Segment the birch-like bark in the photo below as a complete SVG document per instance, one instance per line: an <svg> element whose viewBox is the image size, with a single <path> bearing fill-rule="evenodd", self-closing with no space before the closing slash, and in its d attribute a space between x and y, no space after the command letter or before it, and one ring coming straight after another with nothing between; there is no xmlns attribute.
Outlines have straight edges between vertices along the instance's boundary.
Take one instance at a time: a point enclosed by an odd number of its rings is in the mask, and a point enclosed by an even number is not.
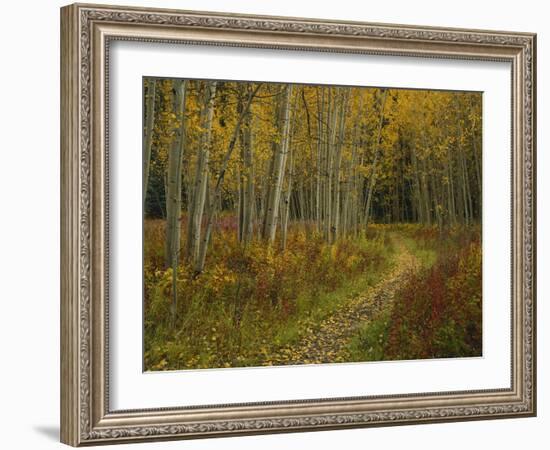
<svg viewBox="0 0 550 450"><path fill-rule="evenodd" d="M466 224L470 224L471 212L471 200L469 195L468 176L466 167L464 159L464 154L462 149L459 149L458 151L460 158L461 168L462 188L464 208L465 216L465 220Z"/></svg>
<svg viewBox="0 0 550 450"><path fill-rule="evenodd" d="M478 218L481 219L482 209L482 180L480 168L481 165L479 159L478 153L478 149L474 127L472 125L472 132L471 130L472 135L473 151L474 156L476 179L477 183L478 201Z"/></svg>
<svg viewBox="0 0 550 450"><path fill-rule="evenodd" d="M208 186L208 177L211 141L211 133L214 108L214 99L217 85L216 82L205 82L200 123L201 129L201 135L199 141L199 154L196 168L195 183L193 191L193 200L192 215L189 219L191 223L188 237L187 254L193 261L196 266L199 260L200 241L202 220L205 205Z"/></svg>
<svg viewBox="0 0 550 450"><path fill-rule="evenodd" d="M286 88L282 121L281 138L281 142L277 145L275 154L273 160L273 170L272 187L267 204L264 237L270 244L274 243L276 231L282 187L286 157L288 149L290 117L290 103L293 87L290 83Z"/></svg>
<svg viewBox="0 0 550 450"><path fill-rule="evenodd" d="M143 186L142 188L143 204L144 206L147 194L150 166L154 124L155 109L156 89L156 79L149 79L147 85L146 108L144 144L143 149Z"/></svg>
<svg viewBox="0 0 550 450"><path fill-rule="evenodd" d="M236 168L236 172L238 184L238 203L237 220L238 224L237 233L238 242L243 242L244 238L245 219L244 218L247 205L247 192L245 188L246 171L244 165L245 146L243 133L244 129L241 127L238 138L240 153L240 160L241 164L238 164ZM239 85L237 91L238 91L237 108L237 114L241 116L243 105L243 85Z"/></svg>
<svg viewBox="0 0 550 450"><path fill-rule="evenodd" d="M255 204L254 173L253 156L252 115L249 106L247 111L244 111L245 105L241 96L240 98L237 110L239 114L243 114L242 125L240 128L239 137L240 148L241 152L240 157L242 165L238 167L239 190L238 233L238 238L240 242L248 243L252 240L254 231L253 224L255 213ZM247 84L246 91L249 97L252 92L252 86Z"/></svg>
<svg viewBox="0 0 550 450"><path fill-rule="evenodd" d="M340 234L341 197L342 188L341 171L342 154L345 134L345 128L347 112L347 107L349 96L349 90L346 90L341 93L341 99L339 112L339 116L338 139L335 143L336 151L334 169L334 180L335 184L334 205L332 227L332 242L336 241Z"/></svg>
<svg viewBox="0 0 550 450"><path fill-rule="evenodd" d="M333 179L334 155L337 127L337 95L331 95L331 90L329 87L329 97L328 104L329 108L327 116L330 123L327 133L326 149L327 157L325 193L325 200L326 204L325 209L325 218L324 237L326 241L330 243L332 239L333 207Z"/></svg>
<svg viewBox="0 0 550 450"><path fill-rule="evenodd" d="M344 207L343 216L345 219L344 230L347 234L350 229L355 237L356 230L358 189L357 176L357 151L360 144L359 142L360 136L359 132L360 126L360 118L362 117L363 101L363 97L358 93L360 97L357 113L357 117L355 117L351 144L352 148L352 153L350 162L348 168L348 172L345 186Z"/></svg>
<svg viewBox="0 0 550 450"><path fill-rule="evenodd" d="M263 239L267 239L268 233L268 227L270 200L273 194L275 187L275 163L276 155L278 154L282 139L280 128L284 117L284 103L285 97L282 95L287 91L283 87L278 94L275 107L275 121L274 125L278 131L277 139L273 139L271 143L272 157L268 159L267 166L265 187L263 192L261 214L262 221L261 228L261 236Z"/></svg>
<svg viewBox="0 0 550 450"><path fill-rule="evenodd" d="M315 215L317 228L317 232L321 232L321 184L322 164L323 142L323 125L324 103L324 88L321 88L321 97L319 94L319 87L317 90L317 107L318 115L317 119L318 135L317 156L316 179L315 204Z"/></svg>
<svg viewBox="0 0 550 450"><path fill-rule="evenodd" d="M292 189L293 178L294 162L294 157L292 147L291 145L289 148L289 171L287 179L287 185L285 190L283 194L283 201L281 204L282 213L281 220L281 245L282 251L286 249L288 230L288 226L290 211L290 204Z"/></svg>
<svg viewBox="0 0 550 450"><path fill-rule="evenodd" d="M184 129L185 123L184 119L185 103L185 81L177 80L174 84L175 97L174 102L174 108L177 119L180 120L180 125L177 130L168 155L168 169L166 203L167 216L166 231L166 247L165 252L166 262L166 266L172 268L172 302L171 307L173 320L175 317L177 306L177 273L179 257L181 226L180 222L181 216L181 201L182 163L184 140Z"/></svg>
<svg viewBox="0 0 550 450"><path fill-rule="evenodd" d="M255 197L254 174L253 134L253 118L250 110L245 113L244 120L245 128L243 133L244 147L244 164L246 177L244 191L246 194L246 201L244 204L245 210L243 218L244 222L243 239L246 244L253 239L254 229L253 225L255 214Z"/></svg>
<svg viewBox="0 0 550 450"><path fill-rule="evenodd" d="M422 165L421 183L422 191L422 196L424 205L425 217L425 223L429 226L431 226L431 215L429 195L429 191L427 179L426 174L427 170L426 169L426 158L424 155L421 159Z"/></svg>
<svg viewBox="0 0 550 450"><path fill-rule="evenodd" d="M365 225L368 225L370 213L372 198L373 193L376 182L377 170L377 165L381 152L380 143L381 145L381 132L383 124L384 118L384 112L387 94L387 89L383 89L382 99L381 103L376 143L375 155L372 167L372 171L369 178L369 182L366 205L365 206Z"/></svg>
<svg viewBox="0 0 550 450"><path fill-rule="evenodd" d="M249 94L247 103L238 119L226 152L222 161L220 171L213 191L210 197L206 211L206 226L203 238L201 239L198 257L194 263L195 274L200 274L204 269L208 247L210 241L214 217L216 216L220 202L220 195L228 165L235 147L243 121L244 116L248 113L251 104L254 97L262 85L259 83L255 90Z"/></svg>
<svg viewBox="0 0 550 450"><path fill-rule="evenodd" d="M281 228L281 246L282 250L286 250L287 235L290 212L290 207L293 188L294 155L293 148L293 139L296 129L296 114L293 114L292 126L289 127L289 134L287 146L288 150L285 156L285 162L288 158L290 163L284 165L289 167L286 181L286 185L282 193L282 201L280 202ZM299 191L299 214L301 221L305 220L305 201L303 193L303 184L301 184ZM296 105L298 96L295 96L292 110L296 112ZM296 212L296 218L298 215L298 209ZM284 181L282 186L285 186Z"/></svg>
<svg viewBox="0 0 550 450"><path fill-rule="evenodd" d="M176 80L174 83L174 109L177 119L181 120L180 125L176 130L174 138L172 142L168 156L166 187L166 212L167 210L165 261L168 268L172 265L175 256L179 252L180 234L181 200L181 182L183 147L184 123L183 119L185 100L185 81Z"/></svg>
<svg viewBox="0 0 550 450"><path fill-rule="evenodd" d="M347 214L346 233L350 233L355 236L356 229L357 207L357 202L359 190L357 181L358 175L359 151L358 153L359 145L359 116L355 119L356 126L355 124L351 141L352 151L351 158L348 169L348 176L346 186L346 208ZM359 109L359 115L361 114L361 106Z"/></svg>
<svg viewBox="0 0 550 450"><path fill-rule="evenodd" d="M446 148L447 156L447 175L448 207L449 219L451 226L456 225L457 215L455 201L453 174L453 164L452 153L448 144Z"/></svg>

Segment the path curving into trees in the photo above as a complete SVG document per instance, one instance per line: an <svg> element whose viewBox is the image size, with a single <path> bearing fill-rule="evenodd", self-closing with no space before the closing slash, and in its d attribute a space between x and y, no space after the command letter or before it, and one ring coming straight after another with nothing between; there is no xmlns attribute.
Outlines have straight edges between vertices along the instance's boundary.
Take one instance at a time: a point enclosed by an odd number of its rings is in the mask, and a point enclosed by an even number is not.
<svg viewBox="0 0 550 450"><path fill-rule="evenodd" d="M384 278L361 295L354 297L321 322L317 327L307 329L295 345L283 348L270 358L272 365L318 364L350 361L349 348L350 342L364 326L381 312L391 307L396 290L400 287L411 274L419 270L420 263L407 247L399 234L392 233L391 238L395 251L393 267Z"/></svg>

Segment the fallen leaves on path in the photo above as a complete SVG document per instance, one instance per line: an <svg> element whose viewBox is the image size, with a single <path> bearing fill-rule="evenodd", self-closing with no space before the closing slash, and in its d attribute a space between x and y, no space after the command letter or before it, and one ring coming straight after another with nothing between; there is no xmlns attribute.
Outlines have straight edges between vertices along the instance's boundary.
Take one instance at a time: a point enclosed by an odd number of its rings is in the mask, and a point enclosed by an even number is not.
<svg viewBox="0 0 550 450"><path fill-rule="evenodd" d="M269 358L269 365L319 364L326 363L346 362L350 360L348 349L349 342L356 334L358 330L384 309L390 307L396 291L410 273L418 270L420 264L404 244L399 236L392 235L396 253L392 270L379 282L360 295L352 298L317 326L311 326L305 329L298 344L280 349Z"/></svg>

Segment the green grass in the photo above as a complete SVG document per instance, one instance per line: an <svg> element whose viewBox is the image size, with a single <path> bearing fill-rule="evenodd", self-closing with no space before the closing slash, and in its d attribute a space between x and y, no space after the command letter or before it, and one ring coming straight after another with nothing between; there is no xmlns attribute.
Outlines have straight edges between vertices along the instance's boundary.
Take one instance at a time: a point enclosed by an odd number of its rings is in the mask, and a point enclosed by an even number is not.
<svg viewBox="0 0 550 450"><path fill-rule="evenodd" d="M323 320L331 315L344 304L350 300L360 295L369 287L378 283L383 276L389 269L390 263L388 254L388 259L381 265L374 270L350 280L343 286L331 292L324 293L314 298L305 294L298 300L301 305L301 313L297 315L295 319L288 322L279 331L274 337L274 342L282 347L297 343L306 329L311 329L315 330Z"/></svg>
<svg viewBox="0 0 550 450"><path fill-rule="evenodd" d="M383 311L375 318L360 328L356 336L351 341L348 349L351 361L359 362L362 361L379 361L384 360L385 356L384 347L388 337L391 315L391 311L388 309Z"/></svg>
<svg viewBox="0 0 550 450"><path fill-rule="evenodd" d="M435 264L438 255L437 251L433 248L428 248L421 245L411 237L404 237L403 240L404 243L408 249L417 259L420 263L422 267L427 269L431 267Z"/></svg>

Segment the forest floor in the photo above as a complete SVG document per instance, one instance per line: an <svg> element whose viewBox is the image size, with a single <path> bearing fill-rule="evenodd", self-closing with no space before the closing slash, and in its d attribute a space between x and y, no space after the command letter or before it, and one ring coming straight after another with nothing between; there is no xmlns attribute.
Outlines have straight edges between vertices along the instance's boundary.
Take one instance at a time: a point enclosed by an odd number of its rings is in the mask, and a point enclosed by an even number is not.
<svg viewBox="0 0 550 450"><path fill-rule="evenodd" d="M442 230L414 224L373 225L356 239L342 239L329 246L320 235L307 236L304 226L292 229L286 251L271 250L260 241L252 243L244 252L235 239L215 239L208 269L196 279L188 266L179 266L177 282L178 309L175 323L170 309L173 280L172 269L162 269L164 258L164 222L147 222L148 245L145 249L145 367L149 370L170 370L361 362L465 356L478 356L481 352L481 235L479 226L461 226ZM232 236L235 230L228 228L221 236Z"/></svg>
<svg viewBox="0 0 550 450"><path fill-rule="evenodd" d="M350 344L353 338L375 317L391 308L395 293L405 280L420 269L421 263L417 257L412 253L402 235L394 232L390 235L395 251L392 270L375 285L368 287L366 291L352 298L319 324L306 330L299 341L292 345L279 349L276 354L270 356L270 360L273 365L309 364L316 364L354 361L350 351Z"/></svg>

